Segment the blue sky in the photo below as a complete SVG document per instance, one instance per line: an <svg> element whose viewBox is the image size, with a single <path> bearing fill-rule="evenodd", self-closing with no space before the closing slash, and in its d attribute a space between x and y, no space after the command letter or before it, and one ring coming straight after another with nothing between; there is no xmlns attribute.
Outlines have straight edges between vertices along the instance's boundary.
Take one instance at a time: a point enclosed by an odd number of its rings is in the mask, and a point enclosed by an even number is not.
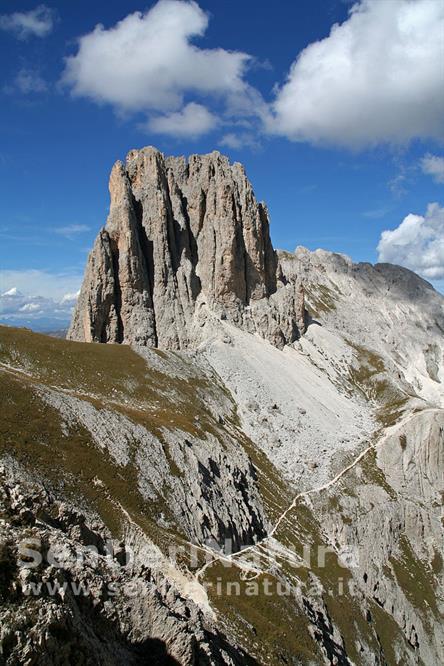
<svg viewBox="0 0 444 666"><path fill-rule="evenodd" d="M153 144L169 155L219 150L244 163L258 198L268 202L274 246L292 250L298 245L347 253L356 261L388 260L411 267L442 289L444 278L444 4L439 0L363 0L356 5L340 0L255 1L251 0L201 0L197 3L175 0L147 3L113 0L102 4L80 0L42 4L18 0L5 0L0 7L0 100L0 290L3 322L53 328L66 323L92 242L106 219L108 207L107 179L113 162L131 149Z"/></svg>

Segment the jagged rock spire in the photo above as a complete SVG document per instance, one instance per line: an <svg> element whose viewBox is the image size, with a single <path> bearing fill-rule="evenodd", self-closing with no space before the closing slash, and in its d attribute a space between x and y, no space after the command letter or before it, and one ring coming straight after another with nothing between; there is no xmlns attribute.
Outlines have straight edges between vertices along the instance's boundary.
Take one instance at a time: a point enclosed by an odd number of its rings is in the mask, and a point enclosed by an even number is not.
<svg viewBox="0 0 444 666"><path fill-rule="evenodd" d="M68 334L69 339L102 342L121 342L173 349L191 347L199 337L198 332L206 316L215 315L261 335L279 346L292 342L304 329L303 289L299 284L286 284L279 278L278 261L270 239L268 213L264 205L257 202L241 163L230 164L229 160L218 152L191 156L188 161L181 157L165 157L156 149L149 147L129 152L125 164L118 162L113 167L110 178L110 212L105 228L100 231L89 259L82 288Z"/></svg>

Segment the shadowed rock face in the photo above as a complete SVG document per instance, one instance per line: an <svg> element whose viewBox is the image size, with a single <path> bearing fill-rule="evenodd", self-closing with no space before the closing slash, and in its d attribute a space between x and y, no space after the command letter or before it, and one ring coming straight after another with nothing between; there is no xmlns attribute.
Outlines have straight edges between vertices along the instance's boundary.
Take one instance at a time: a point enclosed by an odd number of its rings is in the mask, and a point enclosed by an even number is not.
<svg viewBox="0 0 444 666"><path fill-rule="evenodd" d="M150 147L128 153L125 165L117 161L112 170L110 180L110 213L105 228L100 231L89 259L80 296L68 335L70 339L101 342L121 342L172 349L186 348L200 339L199 331L209 317L221 317L251 332L256 332L280 347L295 340L304 329L304 298L302 286L297 280L284 284L276 255L270 240L268 214L264 205L257 202L242 165L229 163L228 159L217 152L202 156L192 155L187 162L183 157L165 157L155 149Z"/></svg>

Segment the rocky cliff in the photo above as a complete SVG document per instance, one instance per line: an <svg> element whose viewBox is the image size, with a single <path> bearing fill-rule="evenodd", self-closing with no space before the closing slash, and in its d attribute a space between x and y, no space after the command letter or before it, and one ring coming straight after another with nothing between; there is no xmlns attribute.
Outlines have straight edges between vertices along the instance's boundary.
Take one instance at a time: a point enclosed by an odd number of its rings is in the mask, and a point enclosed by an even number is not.
<svg viewBox="0 0 444 666"><path fill-rule="evenodd" d="M110 179L110 212L105 228L100 231L89 259L79 300L68 335L70 339L91 342L120 342L170 349L187 348L201 338L201 329L210 317L225 319L250 332L255 332L280 347L292 342L305 330L304 290L297 279L290 282L283 279L277 257L270 240L268 212L265 206L257 202L242 165L231 163L217 151L207 155L192 155L187 162L183 157L165 157L155 149L150 147L129 152L125 164L118 162L113 167Z"/></svg>

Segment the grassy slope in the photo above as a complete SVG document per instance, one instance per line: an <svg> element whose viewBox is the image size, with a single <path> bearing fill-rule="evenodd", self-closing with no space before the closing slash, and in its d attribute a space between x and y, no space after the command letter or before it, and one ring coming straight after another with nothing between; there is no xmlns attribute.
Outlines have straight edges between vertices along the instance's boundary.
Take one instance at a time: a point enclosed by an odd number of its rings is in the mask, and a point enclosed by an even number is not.
<svg viewBox="0 0 444 666"><path fill-rule="evenodd" d="M117 501L150 538L164 550L173 542L183 543L180 530L159 528L155 520L160 511L170 519L167 503L148 502L142 498L137 489L135 469L131 463L123 468L115 463L94 444L89 433L80 426L67 426L58 412L38 397L35 390L40 385L66 390L99 408L113 409L148 428L154 434L161 436L161 428L172 427L200 437L210 430L223 437L223 428L236 437L251 459L257 473L259 487L271 522L284 510L289 499L287 486L271 463L237 427L235 409L223 426L217 422L203 400L204 393L226 390L216 382L201 378L174 378L151 367L128 346L87 344L51 338L25 330L0 327L0 379L0 385L3 398L0 416L0 455L9 454L50 483L56 493L71 496L75 502L97 513L116 536L120 535L124 515L113 502ZM214 604L227 628L234 632L251 654L260 656L261 663L278 664L295 654L318 655L317 647L308 633L308 621L286 598L262 596L254 599L213 595ZM220 578L220 566L208 569L207 581L216 585ZM222 569L226 580L239 580L239 569ZM293 636L288 627L298 626L298 632ZM4 365L18 369L23 372L7 370ZM94 483L99 477L101 485Z"/></svg>
<svg viewBox="0 0 444 666"><path fill-rule="evenodd" d="M163 548L172 542L179 542L183 539L179 529L160 529L155 520L161 510L169 518L167 503L146 502L138 493L133 466L119 467L94 445L88 432L80 427L71 427L68 433L58 412L39 399L34 390L39 383L70 391L99 407L104 406L119 411L161 437L161 428L170 427L202 437L210 430L222 438L225 430L234 435L251 459L258 476L258 483L271 524L285 509L291 500L288 487L266 456L239 430L234 406L224 425L219 424L205 402L204 397L210 391L227 399L224 387L216 380L186 371L180 379L155 369L128 347L116 345L94 345L58 340L24 330L0 327L0 363L21 369L23 373L0 372L0 380L3 399L0 417L0 453L11 453L30 469L35 469L62 492L70 494L96 511L115 534L119 534L123 517L112 501L117 500L146 534ZM321 661L318 646L310 635L308 617L287 597L261 594L257 597L220 595L210 591L210 596L224 626L237 637L245 648L263 664L283 664L295 657L303 663ZM389 615L372 603L373 626L369 625L355 601L347 595L341 598L328 593L337 589L340 579L346 583L350 575L338 562L334 555L328 555L326 568L314 567L312 571L321 582L324 589L322 597L331 617L340 628L347 652L356 663L360 663L355 641L358 635L377 653L381 652L390 664L394 662L392 643L399 630ZM277 536L284 545L301 555L304 544L327 545L322 528L307 505L301 502L283 524ZM353 377L353 383L365 390L383 370L379 359L370 357L359 350L363 364ZM228 569L219 564L207 568L205 580L215 586L219 583L236 582L246 588L236 568ZM282 559L282 579L287 579L307 590L312 582L308 569L293 569ZM362 467L370 483L386 484L371 458ZM397 577L405 586L402 562L395 569ZM277 577L271 572L259 578L260 584L267 576L275 585ZM353 493L353 484L344 484L342 492ZM100 477L103 487L94 485L94 477ZM160 359L172 357L156 351ZM178 365L186 362L177 355Z"/></svg>

